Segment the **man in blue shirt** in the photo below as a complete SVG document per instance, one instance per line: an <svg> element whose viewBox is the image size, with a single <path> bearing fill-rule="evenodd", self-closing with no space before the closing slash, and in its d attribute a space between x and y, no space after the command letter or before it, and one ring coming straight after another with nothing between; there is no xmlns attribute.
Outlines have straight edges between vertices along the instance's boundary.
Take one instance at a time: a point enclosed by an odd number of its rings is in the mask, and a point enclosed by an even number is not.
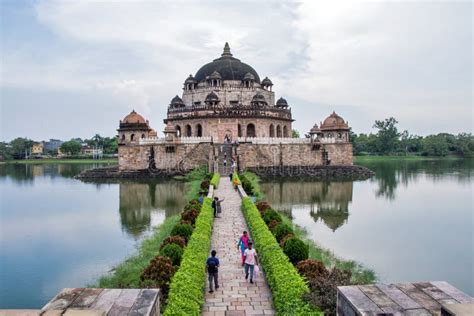
<svg viewBox="0 0 474 316"><path fill-rule="evenodd" d="M218 274L219 260L216 256L216 251L212 249L211 253L211 257L208 258L206 264L208 272L209 287L210 287L209 293L213 293L213 282L214 282L216 290L219 288L218 281Z"/></svg>

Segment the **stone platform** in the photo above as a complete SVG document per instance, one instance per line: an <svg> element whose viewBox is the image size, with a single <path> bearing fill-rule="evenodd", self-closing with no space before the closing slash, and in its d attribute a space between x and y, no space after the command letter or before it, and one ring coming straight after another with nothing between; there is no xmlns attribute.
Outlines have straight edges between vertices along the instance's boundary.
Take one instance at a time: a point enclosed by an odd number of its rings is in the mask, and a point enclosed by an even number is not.
<svg viewBox="0 0 474 316"><path fill-rule="evenodd" d="M337 300L337 315L451 315L456 315L460 316L474 315L474 299L448 283L443 281L431 281L433 282L401 283L387 285L383 284L377 284L353 286L342 286L338 287Z"/></svg>

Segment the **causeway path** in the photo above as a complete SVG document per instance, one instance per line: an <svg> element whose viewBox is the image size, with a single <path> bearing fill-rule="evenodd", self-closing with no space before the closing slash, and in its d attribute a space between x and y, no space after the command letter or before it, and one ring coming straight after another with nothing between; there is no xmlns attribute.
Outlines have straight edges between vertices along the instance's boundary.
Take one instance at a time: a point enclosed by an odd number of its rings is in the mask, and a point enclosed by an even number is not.
<svg viewBox="0 0 474 316"><path fill-rule="evenodd" d="M214 315L212 316L263 315L274 315L271 292L262 272L253 284L245 280L245 274L241 265L241 257L237 247L238 240L244 230L248 231L247 225L241 210L241 198L238 192L234 188L228 177L224 175L221 178L218 189L214 192L214 196L225 199L222 203L222 213L214 221L212 237L211 248L217 251L217 256L220 260L219 277L219 288L210 294L206 275L206 291L205 302L202 312L203 316Z"/></svg>

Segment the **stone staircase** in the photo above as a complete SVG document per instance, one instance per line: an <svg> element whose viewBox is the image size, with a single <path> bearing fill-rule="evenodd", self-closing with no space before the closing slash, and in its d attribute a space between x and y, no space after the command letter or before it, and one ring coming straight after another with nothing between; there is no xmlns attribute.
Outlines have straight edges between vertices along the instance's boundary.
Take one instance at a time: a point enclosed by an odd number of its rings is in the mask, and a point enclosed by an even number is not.
<svg viewBox="0 0 474 316"><path fill-rule="evenodd" d="M232 171L232 161L233 153L233 148L232 144L220 144L222 145L218 145L218 153L216 162L217 166L217 171L223 176L229 175ZM226 166L224 166L224 161L226 161Z"/></svg>

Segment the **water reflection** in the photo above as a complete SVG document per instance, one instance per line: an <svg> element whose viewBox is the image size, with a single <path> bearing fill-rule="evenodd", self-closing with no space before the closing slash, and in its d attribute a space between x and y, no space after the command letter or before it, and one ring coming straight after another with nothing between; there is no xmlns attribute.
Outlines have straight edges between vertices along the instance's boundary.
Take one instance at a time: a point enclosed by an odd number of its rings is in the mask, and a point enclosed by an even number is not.
<svg viewBox="0 0 474 316"><path fill-rule="evenodd" d="M119 209L122 228L129 234L136 238L140 237L144 231L149 230L151 225L151 213L157 210L164 210L166 217L179 213L184 206L184 201L183 197L185 190L184 183L180 182L171 182L153 183L119 183Z"/></svg>
<svg viewBox="0 0 474 316"><path fill-rule="evenodd" d="M334 232L348 221L349 213L349 205L352 200L353 188L353 181L347 181L334 182L324 181L320 182L302 181L293 181L287 179L284 181L267 183L263 182L261 186L268 201L270 201L273 207L287 214L291 217L294 207L302 204L309 207L310 213L315 222L321 221Z"/></svg>

